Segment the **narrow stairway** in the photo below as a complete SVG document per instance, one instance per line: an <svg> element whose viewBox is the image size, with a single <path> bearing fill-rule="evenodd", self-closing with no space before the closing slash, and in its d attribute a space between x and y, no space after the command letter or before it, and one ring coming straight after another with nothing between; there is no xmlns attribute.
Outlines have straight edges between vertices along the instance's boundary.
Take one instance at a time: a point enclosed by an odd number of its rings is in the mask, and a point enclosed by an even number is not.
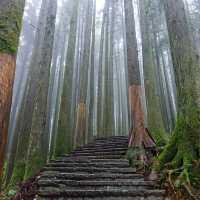
<svg viewBox="0 0 200 200"><path fill-rule="evenodd" d="M166 192L163 190L156 189L155 182L149 181L145 181L143 174L139 173L134 169L129 166L129 162L125 158L125 156L128 144L128 138L124 136L117 136L115 137L96 139L94 142L87 145L76 150L69 155L65 155L51 161L43 170L41 174L38 178L39 190L36 199L43 200L121 200L163 200Z"/></svg>

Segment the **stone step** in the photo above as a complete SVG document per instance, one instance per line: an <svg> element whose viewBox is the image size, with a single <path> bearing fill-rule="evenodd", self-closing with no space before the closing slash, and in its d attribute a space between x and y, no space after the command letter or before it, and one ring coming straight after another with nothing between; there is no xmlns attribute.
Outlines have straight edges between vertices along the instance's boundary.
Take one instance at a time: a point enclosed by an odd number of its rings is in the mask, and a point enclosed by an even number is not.
<svg viewBox="0 0 200 200"><path fill-rule="evenodd" d="M114 190L145 190L143 189L149 190L153 190L154 188L153 186L143 185L124 186L91 186L67 186L63 184L52 184L51 186L41 185L40 186L40 191L44 191L59 192L72 190L73 191L77 191L77 192L81 190Z"/></svg>
<svg viewBox="0 0 200 200"><path fill-rule="evenodd" d="M129 167L129 163L127 162L101 162L103 163L99 162L93 163L94 162L88 163L89 162L85 163L73 163L69 162L71 163L65 162L52 162L48 164L47 167L76 167L74 168L79 167L97 167L101 168L99 167L106 168L121 168L121 169Z"/></svg>
<svg viewBox="0 0 200 200"><path fill-rule="evenodd" d="M102 172L109 173L113 173L128 174L135 173L136 171L136 169L130 168L105 168L99 167L101 168L97 167L72 167L74 168L70 167L45 167L41 170L44 171L53 171L73 173L81 173L79 172L92 173L90 174L98 172L100 173Z"/></svg>
<svg viewBox="0 0 200 200"><path fill-rule="evenodd" d="M117 145L115 146L119 145L123 145L126 146L128 144L128 140L126 141L98 141L93 143L89 143L85 146L98 145L105 145L110 146Z"/></svg>
<svg viewBox="0 0 200 200"><path fill-rule="evenodd" d="M85 148L81 148L83 149L73 151L73 153L76 152L83 152L88 153L103 152L118 152L125 151L125 152L129 149L127 148L111 148L107 147L109 148L101 148L97 149Z"/></svg>
<svg viewBox="0 0 200 200"><path fill-rule="evenodd" d="M57 197L61 198L62 197L82 197L80 198L90 197L94 198L95 197L147 197L151 196L156 197L162 197L165 195L165 191L163 190L150 190L146 189L134 190L112 190L108 189L104 190L65 190L53 191L50 189L48 190L44 190L46 191L40 190L38 193L39 196L44 197L50 197L52 198Z"/></svg>
<svg viewBox="0 0 200 200"><path fill-rule="evenodd" d="M64 160L65 159L72 158L70 159L74 158L77 159L75 158L84 159L89 159L87 160L96 159L118 159L123 158L126 156L124 155L95 155L97 156L93 155L90 156L86 155L87 156L81 155L82 156L76 155L70 155L72 156L68 155L64 156L66 155L62 156L59 158Z"/></svg>
<svg viewBox="0 0 200 200"><path fill-rule="evenodd" d="M78 149L74 150L77 151L85 151L83 150L90 151L101 151L99 152L104 151L118 151L118 149L123 149L121 150L126 151L128 150L127 146L122 145L122 146L115 147L111 146L106 146L94 147L96 146L92 147L86 147L88 146Z"/></svg>
<svg viewBox="0 0 200 200"><path fill-rule="evenodd" d="M111 155L125 155L126 153L126 151L113 151L113 152L111 151L109 152L74 152L69 155L72 156L102 156L106 155L104 156Z"/></svg>
<svg viewBox="0 0 200 200"><path fill-rule="evenodd" d="M91 160L87 159L78 157L71 158L73 157L61 157L63 158L58 158L55 160L51 160L51 162L58 163L62 162L63 163L96 163L94 164L103 163L128 163L128 160L124 159L97 159L93 158L95 159L89 159Z"/></svg>
<svg viewBox="0 0 200 200"><path fill-rule="evenodd" d="M143 178L143 175L141 174L136 173L132 174L124 174L116 173L118 174L110 173L97 173L93 174L83 173L67 173L51 171L44 171L40 177L41 180L50 179L53 181L54 180L58 180L56 179L63 180L94 180L109 179L113 180L118 179L132 179Z"/></svg>
<svg viewBox="0 0 200 200"><path fill-rule="evenodd" d="M128 143L128 139L124 139L116 140L113 139L109 140L105 140L107 141L103 140L97 140L92 143L87 143L90 144L97 144L95 143L104 144L112 144L112 143L116 144L117 143L121 144L124 143L122 144Z"/></svg>
<svg viewBox="0 0 200 200"><path fill-rule="evenodd" d="M156 185L156 183L152 181L136 180L138 179L133 180L125 179L120 181L110 180L105 180L95 181L97 180L91 181L84 181L86 180L81 181L65 180L54 180L52 183L52 180L40 180L39 179L38 184L43 187L48 186L57 186L62 185L76 187L95 186L93 187L102 186L119 186L117 187L126 186L142 186L155 187Z"/></svg>
<svg viewBox="0 0 200 200"><path fill-rule="evenodd" d="M73 198L67 197L68 198L53 197L53 199L49 197L50 198L44 197L40 197L42 196L38 197L37 196L37 200L165 200L169 200L169 199L162 197L164 196L157 197L153 196L145 197L146 198L139 196L134 196L134 199L133 198L132 196L128 196L122 197L123 196L117 197L111 197L113 196L107 197L91 197L93 198L87 197L71 197Z"/></svg>
<svg viewBox="0 0 200 200"><path fill-rule="evenodd" d="M123 138L128 138L128 135L117 135L117 136L103 137L96 137L95 140L98 139L106 139L104 140L111 138L116 138L114 139Z"/></svg>

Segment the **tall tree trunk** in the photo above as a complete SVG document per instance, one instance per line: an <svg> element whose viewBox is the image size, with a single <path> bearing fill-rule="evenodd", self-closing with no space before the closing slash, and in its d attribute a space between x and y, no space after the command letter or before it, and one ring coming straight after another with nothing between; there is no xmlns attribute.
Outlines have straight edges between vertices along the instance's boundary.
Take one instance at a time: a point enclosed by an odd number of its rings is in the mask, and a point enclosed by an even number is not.
<svg viewBox="0 0 200 200"><path fill-rule="evenodd" d="M140 75L138 56L137 47L136 33L135 30L134 13L133 9L132 0L124 0L125 15L126 33L127 52L127 56L129 87L129 100L131 112L132 122L132 128L130 131L130 139L129 146L132 147L146 147L144 148L152 147L155 145L154 141L149 134L145 128L144 119L144 110L143 112L141 97L142 93L142 89Z"/></svg>
<svg viewBox="0 0 200 200"><path fill-rule="evenodd" d="M93 0L88 0L87 3L86 21L85 26L85 32L84 37L85 37L84 41L83 50L83 60L81 64L80 71L80 91L78 103L77 114L76 119L77 119L75 132L74 143L74 147L79 146L87 143L88 139L88 137L86 129L87 109L86 104L87 97L88 83L88 71L90 60L90 53L91 41L92 25L92 21L93 11L92 13L93 7Z"/></svg>
<svg viewBox="0 0 200 200"><path fill-rule="evenodd" d="M12 183L21 182L24 178L26 167L26 160L27 158L30 139L31 128L32 124L32 120L34 109L37 91L39 90L38 84L39 80L39 75L41 71L43 64L46 64L44 58L46 58L43 48L45 49L45 41L49 34L46 30L47 15L48 1L50 0L43 0L42 5L40 10L39 23L40 29L37 30L34 47L31 59L28 77L25 94L22 103L19 113L16 129L14 134L18 134L19 131L18 145L17 146L15 161L14 169L12 179Z"/></svg>
<svg viewBox="0 0 200 200"><path fill-rule="evenodd" d="M158 134L158 132L163 132L164 128L162 118L159 101L159 98L157 94L156 87L156 67L154 61L153 53L152 44L150 17L151 13L150 14L152 8L150 5L150 1L148 0L141 0L139 1L140 13L140 21L142 40L143 65L144 70L145 90L147 105L147 114L148 128L152 133L154 137L154 138L157 142L160 138Z"/></svg>
<svg viewBox="0 0 200 200"><path fill-rule="evenodd" d="M99 60L98 77L98 86L97 103L97 134L99 137L103 135L103 54L104 50L105 30L106 21L107 13L108 1L106 0L105 2L103 14L103 18L101 30L100 48L99 55Z"/></svg>
<svg viewBox="0 0 200 200"><path fill-rule="evenodd" d="M76 37L77 27L78 12L79 4L79 0L75 0L73 3L73 11L70 24L70 32L69 34L68 45L66 62L64 77L64 82L62 90L61 101L58 123L58 132L57 136L56 141L55 155L57 156L66 153L68 153L72 150L73 144L72 138L71 117L70 115L72 102L72 84L73 70L75 58Z"/></svg>
<svg viewBox="0 0 200 200"><path fill-rule="evenodd" d="M44 45L43 43L42 59L40 63L40 70L38 76L37 90L35 96L34 108L33 113L31 128L29 145L27 157L26 164L25 178L28 178L32 176L46 163L49 151L49 133L45 131L48 130L46 126L48 125L47 119L48 99L49 80L51 68L52 53L54 37L57 4L56 0L52 0L48 2L45 32L44 31L45 36Z"/></svg>
<svg viewBox="0 0 200 200"><path fill-rule="evenodd" d="M90 69L90 89L89 112L89 127L88 131L89 137L88 139L90 140L91 139L93 134L94 134L94 111L95 105L94 107L95 95L95 89L94 85L95 81L95 37L96 13L96 0L93 0L93 14L92 31L92 41L91 50Z"/></svg>
<svg viewBox="0 0 200 200"><path fill-rule="evenodd" d="M105 134L105 136L112 135L114 132L114 114L113 95L113 53L114 37L115 17L116 2L113 0L109 0L109 4L107 8L108 9L107 14L106 29L105 48L105 70L104 89L104 106L103 125L103 131ZM109 12L110 10L111 8L111 12Z"/></svg>
<svg viewBox="0 0 200 200"><path fill-rule="evenodd" d="M12 93L14 78L16 63L16 57L21 27L24 7L25 1L23 0L2 0L0 3L0 178L3 174L3 167L7 142L9 121L10 113L12 98Z"/></svg>
<svg viewBox="0 0 200 200"><path fill-rule="evenodd" d="M192 172L193 161L199 159L200 151L199 145L200 137L200 131L199 133L200 126L198 98L198 92L199 86L196 81L196 74L200 72L197 71L199 67L196 53L194 51L190 37L190 32L185 13L184 4L182 0L166 0L163 1L167 22L168 31L170 40L171 50L175 74L175 79L177 88L178 106L178 117L176 125L175 131L169 143L159 158L159 165L155 167L157 170L162 169L167 162L171 163L172 167L176 169L182 166L181 180L188 182L190 181L190 176Z"/></svg>

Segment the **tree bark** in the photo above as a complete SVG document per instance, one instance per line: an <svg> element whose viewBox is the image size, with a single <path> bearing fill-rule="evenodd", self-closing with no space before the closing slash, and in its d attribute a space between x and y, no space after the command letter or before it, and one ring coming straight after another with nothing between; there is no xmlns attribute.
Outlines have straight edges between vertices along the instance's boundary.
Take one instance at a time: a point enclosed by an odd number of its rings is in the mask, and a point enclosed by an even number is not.
<svg viewBox="0 0 200 200"><path fill-rule="evenodd" d="M129 87L129 97L130 109L131 115L132 127L130 131L130 136L129 147L142 147L146 148L155 146L155 142L154 141L147 131L145 127L144 120L144 112L142 106L141 97L141 93L142 89L140 75L138 56L137 47L137 42L135 29L134 14L132 2L132 0L124 0L125 18L126 32L127 54L128 73Z"/></svg>
<svg viewBox="0 0 200 200"><path fill-rule="evenodd" d="M14 183L22 181L24 177L26 169L26 164L28 152L31 133L32 120L36 98L37 93L40 88L38 84L39 82L40 73L42 72L42 66L46 65L45 60L46 57L44 49L47 44L45 41L49 34L47 30L49 29L46 26L47 19L48 13L47 15L48 1L50 0L43 0L40 11L39 22L40 29L37 31L35 40L34 47L30 63L30 66L28 74L28 78L25 93L19 113L17 124L15 131L20 133L19 135L17 148L16 153L14 169L11 182Z"/></svg>
<svg viewBox="0 0 200 200"><path fill-rule="evenodd" d="M103 135L103 57L104 47L105 33L105 29L107 13L108 1L106 0L105 2L103 14L103 18L101 30L100 48L99 55L99 59L98 76L98 86L97 103L97 133L98 137L104 136Z"/></svg>
<svg viewBox="0 0 200 200"><path fill-rule="evenodd" d="M91 55L90 64L90 89L89 112L89 127L88 132L89 136L88 139L91 140L93 135L94 135L94 118L95 100L95 89L94 85L95 81L95 37L96 29L95 31L96 21L96 0L93 0L93 14L92 31L92 41L91 50L90 57Z"/></svg>
<svg viewBox="0 0 200 200"><path fill-rule="evenodd" d="M86 103L87 99L88 83L88 72L90 60L90 50L91 44L92 24L92 19L93 11L92 13L93 7L93 0L88 0L87 7L86 17L85 32L84 36L85 36L83 48L83 60L81 64L80 73L80 91L78 103L77 118L74 141L74 147L79 146L80 146L87 143L88 139L88 134L86 129L87 117L87 107Z"/></svg>
<svg viewBox="0 0 200 200"><path fill-rule="evenodd" d="M75 58L76 37L77 29L78 10L79 8L79 0L75 0L73 3L73 12L71 17L70 26L70 30L68 42L67 56L66 61L66 65L64 71L64 81L62 89L61 101L59 114L58 125L58 132L56 140L55 155L56 156L66 153L69 153L72 149L73 145L72 134L72 129L71 124L72 120L70 115L72 102L72 86L73 70Z"/></svg>
<svg viewBox="0 0 200 200"><path fill-rule="evenodd" d="M50 77L51 65L54 36L57 5L56 0L52 0L46 4L48 5L47 9L47 15L46 20L45 35L42 54L42 59L40 63L40 71L38 75L37 91L36 92L34 106L33 115L31 124L31 128L29 146L26 163L25 179L30 177L34 175L47 161L49 150L49 140L50 142L49 133L45 130L47 130L48 120L47 116L48 108L48 93Z"/></svg>
<svg viewBox="0 0 200 200"><path fill-rule="evenodd" d="M154 137L157 142L160 139L158 135L158 132L163 132L164 128L162 118L159 101L159 98L157 94L156 87L156 68L153 55L152 43L151 30L151 26L150 22L151 12L152 7L150 1L146 0L141 0L139 1L140 13L140 21L142 40L143 65L144 70L145 90L147 106L147 119L148 129L150 130Z"/></svg>
<svg viewBox="0 0 200 200"><path fill-rule="evenodd" d="M8 134L8 129L11 106L12 98L12 93L16 63L16 57L21 27L23 14L24 4L25 4L24 0L19 1L15 0L11 0L7 1L4 0L0 2L0 178L3 174L3 167L7 142Z"/></svg>

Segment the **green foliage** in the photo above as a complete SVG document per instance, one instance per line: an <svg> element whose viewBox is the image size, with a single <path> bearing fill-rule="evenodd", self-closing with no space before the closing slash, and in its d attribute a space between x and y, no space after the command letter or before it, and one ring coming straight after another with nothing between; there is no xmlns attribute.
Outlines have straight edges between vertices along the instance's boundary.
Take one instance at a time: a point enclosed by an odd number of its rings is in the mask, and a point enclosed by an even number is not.
<svg viewBox="0 0 200 200"><path fill-rule="evenodd" d="M12 186L13 186L23 181L24 180L25 168L26 165L24 160L22 161L17 161L16 165L13 172L12 177L10 184Z"/></svg>
<svg viewBox="0 0 200 200"><path fill-rule="evenodd" d="M158 147L162 147L166 145L169 141L170 137L170 134L165 132L163 129L156 129L158 130L154 130L153 133L154 138L156 142L156 146Z"/></svg>
<svg viewBox="0 0 200 200"><path fill-rule="evenodd" d="M4 191L2 191L2 193L0 195L0 199L3 200L9 200L13 198L13 196L14 198L17 192L17 188L10 188Z"/></svg>

